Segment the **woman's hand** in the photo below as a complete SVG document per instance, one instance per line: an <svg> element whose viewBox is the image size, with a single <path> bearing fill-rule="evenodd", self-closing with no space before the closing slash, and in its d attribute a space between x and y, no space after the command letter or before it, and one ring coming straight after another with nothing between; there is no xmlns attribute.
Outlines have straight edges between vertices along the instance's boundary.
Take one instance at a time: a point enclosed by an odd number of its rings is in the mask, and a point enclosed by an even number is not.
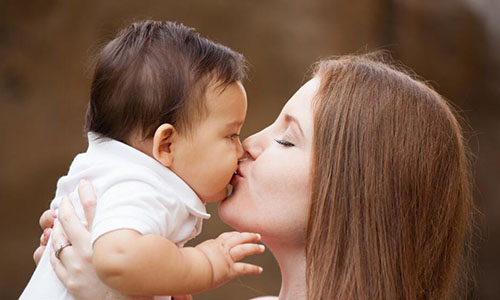
<svg viewBox="0 0 500 300"><path fill-rule="evenodd" d="M69 198L64 197L59 208L59 218L54 224L52 232L52 250L50 254L50 261L55 272L58 277L74 297L78 299L105 299L110 297L112 290L101 282L97 276L92 264L92 256L90 227L92 223L95 213L96 199L95 193L90 183L85 180L81 180L78 190L80 198L89 227L88 229L82 224L76 214L73 206ZM58 259L55 255L54 249L59 245L65 244L71 242L70 246L65 247L60 251ZM114 299L118 295L112 295Z"/></svg>
<svg viewBox="0 0 500 300"><path fill-rule="evenodd" d="M49 209L44 212L40 218L39 222L43 232L40 238L40 245L35 251L33 255L34 260L37 266L40 259L45 249L48 241L52 230L53 225L54 227L54 222L56 217L55 212Z"/></svg>
<svg viewBox="0 0 500 300"><path fill-rule="evenodd" d="M59 209L59 221L56 221L56 215L54 211L48 210L43 213L40 219L40 225L43 231L40 241L40 246L35 250L33 258L37 265L47 245L50 235L52 235L52 250L50 255L50 259L52 266L58 277L76 299L132 299L136 300L143 299L152 299L152 297L132 297L124 295L108 287L101 282L97 276L92 264L92 251L90 243L90 238L91 225L95 216L96 200L96 196L92 186L87 180L81 180L78 190L80 200L82 204L89 228L85 228L77 216L70 200L66 196L61 202ZM70 242L72 246L67 246L60 251L59 258L56 258L54 250L57 245L65 244L66 242ZM184 295L182 296L174 296L172 300L192 300L192 295Z"/></svg>

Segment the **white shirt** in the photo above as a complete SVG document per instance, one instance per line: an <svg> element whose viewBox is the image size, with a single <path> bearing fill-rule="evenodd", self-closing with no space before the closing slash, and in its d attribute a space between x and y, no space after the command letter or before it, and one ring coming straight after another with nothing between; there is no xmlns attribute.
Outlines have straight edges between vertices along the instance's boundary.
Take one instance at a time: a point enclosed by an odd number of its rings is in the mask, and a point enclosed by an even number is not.
<svg viewBox="0 0 500 300"><path fill-rule="evenodd" d="M84 224L86 223L82 207L79 200L77 189L81 179L87 179L91 181L98 199L92 231L92 243L103 234L119 229L131 229L143 234L153 234L165 237L180 247L200 233L203 219L209 218L204 205L191 188L179 177L154 159L138 150L118 141L107 138L97 139L97 134L89 133L89 146L86 152L76 156L71 165L68 174L58 179L56 195L50 206L57 208L63 195L69 195L75 207L77 214ZM50 264L49 257L51 240L38 265L20 299L59 300L74 299L58 279Z"/></svg>

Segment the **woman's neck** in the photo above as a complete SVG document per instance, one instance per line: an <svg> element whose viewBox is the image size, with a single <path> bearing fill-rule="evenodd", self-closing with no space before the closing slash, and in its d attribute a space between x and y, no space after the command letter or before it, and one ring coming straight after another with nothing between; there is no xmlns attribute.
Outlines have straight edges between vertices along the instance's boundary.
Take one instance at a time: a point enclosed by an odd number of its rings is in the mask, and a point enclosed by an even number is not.
<svg viewBox="0 0 500 300"><path fill-rule="evenodd" d="M306 275L305 246L303 245L294 247L290 247L290 245L285 245L277 243L276 244L272 243L271 245L267 245L279 263L282 280L279 296L279 300L292 300L299 299L301 300L306 299Z"/></svg>

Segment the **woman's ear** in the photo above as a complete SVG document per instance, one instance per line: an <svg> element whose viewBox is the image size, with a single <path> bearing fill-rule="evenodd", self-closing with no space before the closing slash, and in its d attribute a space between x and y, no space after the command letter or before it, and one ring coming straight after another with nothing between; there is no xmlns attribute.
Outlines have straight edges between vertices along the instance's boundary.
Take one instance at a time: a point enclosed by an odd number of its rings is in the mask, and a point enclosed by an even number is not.
<svg viewBox="0 0 500 300"><path fill-rule="evenodd" d="M152 151L153 157L166 167L170 167L172 165L174 156L173 145L175 142L177 133L175 129L171 124L166 123L159 126L155 132L153 139L153 147Z"/></svg>

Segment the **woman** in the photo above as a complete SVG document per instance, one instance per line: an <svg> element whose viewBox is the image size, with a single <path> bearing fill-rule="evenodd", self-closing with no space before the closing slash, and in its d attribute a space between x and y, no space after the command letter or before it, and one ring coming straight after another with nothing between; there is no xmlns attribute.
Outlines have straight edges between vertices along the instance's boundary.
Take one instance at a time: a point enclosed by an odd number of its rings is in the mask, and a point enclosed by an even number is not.
<svg viewBox="0 0 500 300"><path fill-rule="evenodd" d="M301 87L287 103L275 123L243 142L248 159L240 164L238 175L233 179L234 193L219 206L220 218L236 230L262 233L262 239L278 260L282 274L282 284L279 299L449 299L459 296L466 241L473 209L467 152L460 127L450 108L443 98L430 88L406 74L369 55L326 60L317 64L313 78ZM84 299L84 286L100 286L88 262L91 256L86 239L88 232L76 222L70 227L71 210L67 208L62 217L69 239L74 244L62 251L59 262L53 257L55 269L74 294ZM50 226L50 217L42 217L42 227ZM92 192L86 192L82 199L92 199Z"/></svg>

